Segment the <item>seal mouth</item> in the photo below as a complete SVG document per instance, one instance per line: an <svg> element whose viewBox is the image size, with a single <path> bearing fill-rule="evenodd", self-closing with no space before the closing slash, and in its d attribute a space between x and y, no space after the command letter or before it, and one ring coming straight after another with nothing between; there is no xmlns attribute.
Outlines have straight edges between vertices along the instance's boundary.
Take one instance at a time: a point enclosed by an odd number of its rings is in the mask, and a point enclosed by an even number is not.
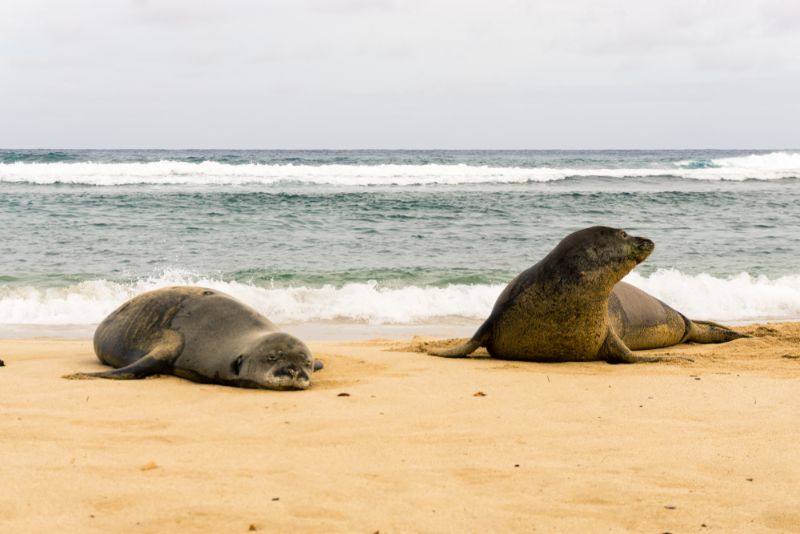
<svg viewBox="0 0 800 534"><path fill-rule="evenodd" d="M266 383L270 389L307 389L310 385L311 378L310 376L312 371L293 364L289 364L275 369L266 376Z"/></svg>
<svg viewBox="0 0 800 534"><path fill-rule="evenodd" d="M267 389L283 391L292 390L304 390L310 387L310 380L294 380L290 381L282 380L277 381L273 381L265 386L261 386L262 388Z"/></svg>
<svg viewBox="0 0 800 534"><path fill-rule="evenodd" d="M297 380L276 378L268 375L263 381L247 380L237 380L227 383L236 387L252 389L274 390L278 391L297 390L304 390L310 387L311 383L310 380Z"/></svg>

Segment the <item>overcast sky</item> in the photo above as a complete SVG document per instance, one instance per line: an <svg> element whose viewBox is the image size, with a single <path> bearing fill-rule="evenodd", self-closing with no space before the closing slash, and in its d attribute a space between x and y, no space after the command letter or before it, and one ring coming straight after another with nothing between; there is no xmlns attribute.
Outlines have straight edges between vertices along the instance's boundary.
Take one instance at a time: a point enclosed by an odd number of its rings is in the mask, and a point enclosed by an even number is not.
<svg viewBox="0 0 800 534"><path fill-rule="evenodd" d="M459 0L212 0L1 0L0 5L0 147L105 148L800 148L800 0Z"/></svg>

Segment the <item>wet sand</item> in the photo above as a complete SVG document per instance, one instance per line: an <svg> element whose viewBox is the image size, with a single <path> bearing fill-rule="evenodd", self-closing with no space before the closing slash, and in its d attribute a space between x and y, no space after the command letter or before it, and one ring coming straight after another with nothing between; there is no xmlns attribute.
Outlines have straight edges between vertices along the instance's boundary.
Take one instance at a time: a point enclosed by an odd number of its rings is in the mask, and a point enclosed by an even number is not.
<svg viewBox="0 0 800 534"><path fill-rule="evenodd" d="M617 531L650 532L800 532L800 322L739 328L755 336L722 345L686 345L650 352L687 358L664 363L614 366L603 363L534 364L480 358L453 360L426 356L419 351L430 339L311 342L312 351L326 363L309 390L298 392L257 391L197 384L169 376L137 381L64 380L62 374L102 369L87 339L0 339L0 449L3 453L0 493L0 531L207 532L290 531L339 532Z"/></svg>

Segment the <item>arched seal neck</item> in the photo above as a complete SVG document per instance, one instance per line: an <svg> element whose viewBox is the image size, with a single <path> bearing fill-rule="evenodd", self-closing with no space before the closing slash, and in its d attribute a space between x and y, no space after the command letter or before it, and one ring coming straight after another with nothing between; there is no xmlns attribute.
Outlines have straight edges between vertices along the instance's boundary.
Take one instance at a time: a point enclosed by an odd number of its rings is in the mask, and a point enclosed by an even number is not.
<svg viewBox="0 0 800 534"><path fill-rule="evenodd" d="M648 256L654 248L654 243L648 239L629 235L623 230L600 226L596 226L573 233L566 237L544 258L532 268L537 274L540 280L546 280L552 285L563 287L580 286L584 292L588 292L608 295L616 284L638 264Z"/></svg>

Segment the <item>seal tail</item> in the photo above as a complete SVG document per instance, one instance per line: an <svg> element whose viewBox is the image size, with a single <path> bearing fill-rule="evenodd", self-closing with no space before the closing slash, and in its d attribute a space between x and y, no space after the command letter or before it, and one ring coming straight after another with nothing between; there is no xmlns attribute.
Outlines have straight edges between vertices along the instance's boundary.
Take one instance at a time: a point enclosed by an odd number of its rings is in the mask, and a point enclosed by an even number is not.
<svg viewBox="0 0 800 534"><path fill-rule="evenodd" d="M751 337L744 334L739 333L722 325L707 321L696 321L692 320L692 325L685 341L689 342L706 343L723 343L737 339Z"/></svg>
<svg viewBox="0 0 800 534"><path fill-rule="evenodd" d="M466 357L481 346L480 340L471 339L463 344L454 348L439 350L432 350L428 351L428 354L442 357L455 358Z"/></svg>

